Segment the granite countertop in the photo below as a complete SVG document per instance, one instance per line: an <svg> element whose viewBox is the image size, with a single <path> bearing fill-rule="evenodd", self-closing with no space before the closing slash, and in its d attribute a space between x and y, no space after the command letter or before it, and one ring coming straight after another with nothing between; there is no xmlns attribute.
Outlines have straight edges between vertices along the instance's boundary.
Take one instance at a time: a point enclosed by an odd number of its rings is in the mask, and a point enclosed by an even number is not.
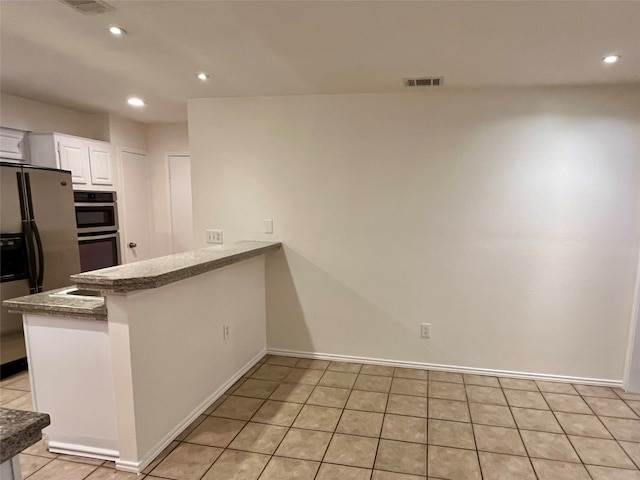
<svg viewBox="0 0 640 480"><path fill-rule="evenodd" d="M112 293L125 293L139 290L155 288L175 282L254 257L272 250L281 249L281 242L266 242L246 241L228 245L223 245L170 255L113 267L72 275L71 279L79 288L97 290L105 294Z"/></svg>
<svg viewBox="0 0 640 480"><path fill-rule="evenodd" d="M23 450L38 442L42 437L42 429L50 424L50 418L48 414L26 411L0 408L0 463L4 462L18 454Z"/></svg>
<svg viewBox="0 0 640 480"><path fill-rule="evenodd" d="M56 294L73 287L67 287L36 294L11 299L3 302L10 312L21 314L25 313L49 316L53 315L58 316L102 320L107 320L107 311L103 297L89 297L70 295L66 295L56 296Z"/></svg>

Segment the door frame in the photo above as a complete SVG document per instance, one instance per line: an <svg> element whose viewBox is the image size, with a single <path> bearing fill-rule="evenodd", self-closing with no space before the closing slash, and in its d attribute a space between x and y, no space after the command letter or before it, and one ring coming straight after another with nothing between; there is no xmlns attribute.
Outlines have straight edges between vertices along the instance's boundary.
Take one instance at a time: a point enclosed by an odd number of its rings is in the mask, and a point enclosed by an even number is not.
<svg viewBox="0 0 640 480"><path fill-rule="evenodd" d="M170 177L171 173L170 166L170 162L169 158L172 156L182 156L191 157L190 151L185 150L178 151L165 151L164 161L166 174L165 177L165 186L167 194L167 204L169 212L169 224L171 232L170 239L169 237L170 243L171 253L174 253L174 242L173 219L172 206L173 196L171 188L171 182Z"/></svg>

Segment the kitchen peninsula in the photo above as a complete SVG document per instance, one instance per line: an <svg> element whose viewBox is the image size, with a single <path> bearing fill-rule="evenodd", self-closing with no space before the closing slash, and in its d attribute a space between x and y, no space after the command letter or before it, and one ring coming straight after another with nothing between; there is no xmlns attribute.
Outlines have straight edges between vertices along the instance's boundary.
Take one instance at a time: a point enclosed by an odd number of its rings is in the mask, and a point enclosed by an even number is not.
<svg viewBox="0 0 640 480"><path fill-rule="evenodd" d="M252 366L266 351L265 254L282 247L279 242L242 242L232 245L206 248L71 276L78 289L65 289L5 301L10 311L23 314L35 409L50 413L51 425L46 431L52 451L115 461L117 469L139 472L186 427ZM103 296L87 295L99 291Z"/></svg>

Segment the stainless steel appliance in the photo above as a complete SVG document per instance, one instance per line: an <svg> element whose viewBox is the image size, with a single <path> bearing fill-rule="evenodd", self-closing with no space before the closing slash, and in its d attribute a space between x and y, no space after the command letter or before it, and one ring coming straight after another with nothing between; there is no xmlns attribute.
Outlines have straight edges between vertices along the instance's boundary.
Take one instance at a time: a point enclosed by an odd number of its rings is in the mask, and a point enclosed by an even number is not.
<svg viewBox="0 0 640 480"><path fill-rule="evenodd" d="M80 272L80 265L76 226L74 216L71 172L32 166L0 162L0 257L1 261L0 284L0 301L70 285L70 275ZM0 376L5 377L27 365L21 315L9 314L4 306L0 311L0 355L1 363Z"/></svg>
<svg viewBox="0 0 640 480"><path fill-rule="evenodd" d="M120 264L120 250L118 228L117 199L116 192L74 191L74 197L81 268L82 272L104 268Z"/></svg>

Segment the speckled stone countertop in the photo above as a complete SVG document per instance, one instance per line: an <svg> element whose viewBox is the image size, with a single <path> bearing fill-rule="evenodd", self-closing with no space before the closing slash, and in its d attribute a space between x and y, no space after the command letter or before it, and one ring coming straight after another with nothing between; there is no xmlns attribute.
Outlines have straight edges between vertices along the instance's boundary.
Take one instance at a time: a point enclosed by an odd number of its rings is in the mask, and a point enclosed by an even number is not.
<svg viewBox="0 0 640 480"><path fill-rule="evenodd" d="M81 318L100 320L107 320L107 313L103 297L89 297L70 295L59 296L55 295L59 292L70 289L72 287L66 287L58 289L36 294L11 299L3 302L4 305L8 307L9 312L14 313L22 314L26 313L39 315Z"/></svg>
<svg viewBox="0 0 640 480"><path fill-rule="evenodd" d="M132 263L74 275L71 276L71 281L77 284L79 288L98 290L106 294L111 293L125 293L139 290L155 288L188 278L260 255L269 251L282 248L280 242L263 242L247 241L233 244L205 248Z"/></svg>
<svg viewBox="0 0 640 480"><path fill-rule="evenodd" d="M48 414L26 411L0 408L0 463L4 462L39 441L42 437L42 429L50 424L50 418Z"/></svg>

